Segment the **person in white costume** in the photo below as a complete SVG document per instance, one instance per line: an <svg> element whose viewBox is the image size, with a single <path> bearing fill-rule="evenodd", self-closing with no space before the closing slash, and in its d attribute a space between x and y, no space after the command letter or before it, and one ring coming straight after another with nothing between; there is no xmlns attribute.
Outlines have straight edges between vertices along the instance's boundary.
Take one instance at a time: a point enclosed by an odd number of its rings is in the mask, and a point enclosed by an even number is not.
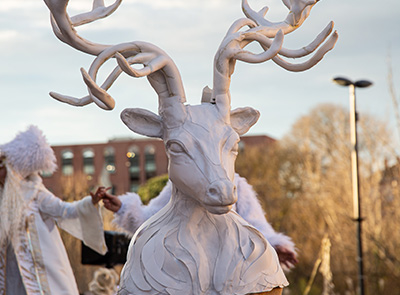
<svg viewBox="0 0 400 295"><path fill-rule="evenodd" d="M57 226L65 230L74 236L82 240L85 244L101 254L105 254L107 250L104 237L103 224L98 205L99 198L89 196L75 202L64 202L46 189L39 174L42 171L53 172L56 168L56 161L54 153L40 129L35 126L31 126L25 131L20 133L10 142L0 146L0 294L13 295L78 295L79 291L62 241Z"/></svg>
<svg viewBox="0 0 400 295"><path fill-rule="evenodd" d="M242 177L236 174L234 180L237 190L238 199L233 209L244 219L250 224L260 231L275 249L278 255L281 265L286 269L292 268L298 261L295 246L291 238L281 233L277 233L267 221L263 210L252 186ZM119 227L133 235L143 222L144 222L164 207L169 201L171 197L171 182L169 181L159 195L151 200L148 205L143 205L139 195L134 193L130 193L117 197L106 192L106 188L102 187L98 189L99 194L96 198L103 198L104 207L115 213L113 222Z"/></svg>

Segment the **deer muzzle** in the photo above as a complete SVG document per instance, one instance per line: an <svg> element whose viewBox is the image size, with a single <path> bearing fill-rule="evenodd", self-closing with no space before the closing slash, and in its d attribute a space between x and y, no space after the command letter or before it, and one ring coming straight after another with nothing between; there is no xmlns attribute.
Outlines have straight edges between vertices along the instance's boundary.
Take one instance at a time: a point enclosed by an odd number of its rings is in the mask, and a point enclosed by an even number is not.
<svg viewBox="0 0 400 295"><path fill-rule="evenodd" d="M230 211L233 205L237 200L236 187L231 181L227 180L217 180L209 185L207 189L207 197L205 201L204 200L204 205L209 212L215 214L224 214Z"/></svg>

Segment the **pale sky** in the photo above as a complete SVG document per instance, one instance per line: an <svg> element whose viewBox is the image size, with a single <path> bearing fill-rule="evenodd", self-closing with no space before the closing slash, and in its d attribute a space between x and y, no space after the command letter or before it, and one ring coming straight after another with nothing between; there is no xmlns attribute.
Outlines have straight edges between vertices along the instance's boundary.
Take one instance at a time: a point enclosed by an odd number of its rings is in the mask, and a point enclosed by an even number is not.
<svg viewBox="0 0 400 295"><path fill-rule="evenodd" d="M390 52L397 90L400 95L400 2L396 0L375 1L367 0L321 0L312 10L310 15L302 27L285 37L284 47L295 49L307 45L332 19L340 36L336 46L316 67L305 72L293 73L280 68L271 61L260 64L237 63L231 86L232 107L252 106L261 112L261 118L248 134L266 134L278 139L288 133L293 123L320 103L336 103L348 107L348 90L331 83L332 76L345 76L353 80L366 79L375 82L373 87L356 91L359 113L368 112L394 123L394 114L387 81L387 57ZM12 139L18 131L23 130L32 123L43 130L51 144L67 144L103 142L116 137L138 136L126 128L119 117L120 112L126 107L142 107L157 112L157 97L145 78L136 79L122 75L109 91L116 100L116 108L111 111L104 111L93 104L79 108L55 101L47 94L51 91L79 97L86 95L86 88L79 72L80 66L88 70L93 57L77 51L58 40L52 33L47 6L40 0L0 0L0 78L1 96L0 143L4 143ZM217 48L230 25L237 19L243 17L240 0L124 0L118 10L106 19L78 28L79 34L92 41L108 44L139 40L154 43L168 53L177 65L182 77L188 102L194 105L200 102L202 88L207 85L212 86L213 59ZM280 0L249 0L249 4L256 10L270 6L266 18L272 21L282 21L288 12ZM90 9L91 1L70 0L70 14L85 12Z"/></svg>

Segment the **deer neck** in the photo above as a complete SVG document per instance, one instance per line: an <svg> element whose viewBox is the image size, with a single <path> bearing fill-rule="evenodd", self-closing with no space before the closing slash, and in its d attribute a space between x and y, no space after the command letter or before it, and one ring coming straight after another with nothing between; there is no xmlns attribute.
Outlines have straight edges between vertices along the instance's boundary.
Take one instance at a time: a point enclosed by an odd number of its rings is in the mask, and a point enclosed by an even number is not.
<svg viewBox="0 0 400 295"><path fill-rule="evenodd" d="M176 214L180 218L185 219L189 218L194 215L192 214L199 213L205 214L207 211L200 203L194 196L189 196L185 194L181 191L174 185L172 185L172 191L170 204L172 211L171 209L172 214Z"/></svg>
<svg viewBox="0 0 400 295"><path fill-rule="evenodd" d="M122 285L121 289L130 289L129 294L151 294L142 290L150 290L156 294L161 294L157 288L162 288L174 290L178 286L176 294L216 295L256 293L265 290L265 286L269 281L269 274L260 271L260 266L272 264L277 266L275 271L279 271L278 258L262 235L249 225L233 211L223 214L213 214L209 212L194 198L184 194L173 186L171 200L167 205L143 225L143 230L138 230L133 238L128 254L128 263L124 266L123 276L129 276L129 280L123 281L127 286ZM144 286L140 290L137 286Z"/></svg>

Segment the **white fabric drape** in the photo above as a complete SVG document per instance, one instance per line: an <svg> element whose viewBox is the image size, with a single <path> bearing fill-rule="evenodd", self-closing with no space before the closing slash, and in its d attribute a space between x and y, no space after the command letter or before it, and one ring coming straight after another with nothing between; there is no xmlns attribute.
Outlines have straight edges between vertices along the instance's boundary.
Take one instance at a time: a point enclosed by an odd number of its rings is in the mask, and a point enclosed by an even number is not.
<svg viewBox="0 0 400 295"><path fill-rule="evenodd" d="M6 287L20 275L27 295L40 294L75 295L79 294L77 286L66 251L57 228L57 224L62 228L101 254L105 254L107 250L104 237L103 225L98 206L93 205L90 196L72 203L64 202L55 196L44 187L38 175L31 175L28 180L21 183L21 190L28 203L28 208L25 215L25 224L11 242L11 246L8 250L13 248L15 253L15 261L18 266L19 274L15 268L0 268L0 276L7 278L0 285L0 294L11 294ZM0 251L0 263L5 261L5 256L12 257L3 247ZM12 262L6 261L5 266ZM5 273L6 269L10 272Z"/></svg>

